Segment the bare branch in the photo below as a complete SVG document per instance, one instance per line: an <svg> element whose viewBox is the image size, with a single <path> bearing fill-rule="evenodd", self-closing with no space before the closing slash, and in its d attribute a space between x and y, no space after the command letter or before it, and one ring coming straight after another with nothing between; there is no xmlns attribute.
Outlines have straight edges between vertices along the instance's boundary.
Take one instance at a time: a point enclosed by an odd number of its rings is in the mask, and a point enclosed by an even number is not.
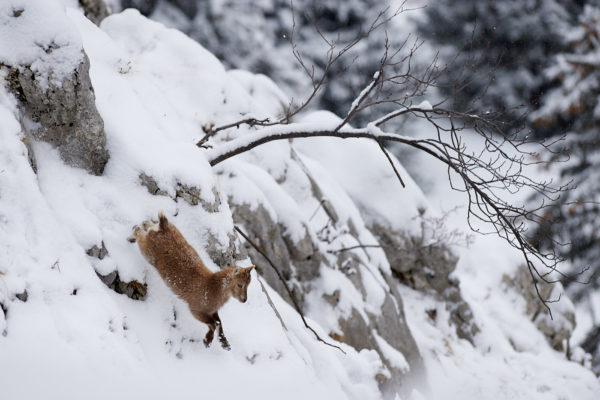
<svg viewBox="0 0 600 400"><path fill-rule="evenodd" d="M472 230L485 234L494 233L505 239L509 244L519 250L523 256L539 297L548 309L548 299L542 298L537 283L540 279L545 282L553 282L547 275L539 271L536 262L554 272L559 272L556 266L560 260L553 253L543 254L530 244L525 236L526 230L523 221L534 221L539 218L544 206L534 210L527 210L522 206L516 206L503 199L495 191L499 189L512 189L515 193L524 187L533 188L544 193L560 194L564 187L555 188L543 182L535 182L522 174L523 166L528 164L524 156L532 154L521 149L519 141L510 141L505 138L495 138L491 135L484 136L486 140L486 153L469 153L459 137L456 125L445 127L439 123L438 117L466 118L471 122L483 124L474 128L484 135L483 127L494 130L497 126L483 117L475 117L438 108L401 110L397 115L407 112L425 118L439 131L438 139L418 139L381 131L372 124L362 129L343 128L337 131L333 129L313 130L314 126L303 124L291 124L263 129L223 144L209 153L210 162L213 166L229 158L271 141L315 137L364 138L378 142L389 141L404 144L423 152L446 165L448 169L459 177L463 186L461 190L468 194L468 223ZM473 219L491 224L493 231L486 232L473 225ZM504 147L511 148L517 155L508 154ZM449 133L451 140L445 140L442 133ZM493 154L494 157L484 158L484 154Z"/></svg>

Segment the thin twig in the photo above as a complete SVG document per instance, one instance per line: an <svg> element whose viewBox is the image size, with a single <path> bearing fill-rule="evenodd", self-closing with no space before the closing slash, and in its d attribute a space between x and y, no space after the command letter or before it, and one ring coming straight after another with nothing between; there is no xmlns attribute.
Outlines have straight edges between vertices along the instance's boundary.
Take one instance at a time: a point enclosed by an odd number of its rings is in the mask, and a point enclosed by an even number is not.
<svg viewBox="0 0 600 400"><path fill-rule="evenodd" d="M283 329L288 332L288 329L284 322L282 317L274 303L271 298L267 290L260 277L261 276L257 274L257 279L261 287L261 289L265 295L267 299L268 304L270 305L274 312L276 316L279 320L281 324Z"/></svg>
<svg viewBox="0 0 600 400"><path fill-rule="evenodd" d="M394 163L387 151L384 147L382 143L382 141L377 141L378 144L381 150L386 157L393 170L402 186L404 188L406 187Z"/></svg>
<svg viewBox="0 0 600 400"><path fill-rule="evenodd" d="M267 255L237 226L234 226L234 229L257 251L264 257L276 273L277 276L284 286L288 295L292 302L294 307L300 316L305 327L311 331L315 336L317 340L331 347L335 348L339 350L344 354L346 354L342 348L336 345L329 343L321 338L319 335L307 322L304 315L287 283L281 274L279 270Z"/></svg>
<svg viewBox="0 0 600 400"><path fill-rule="evenodd" d="M354 245L356 246L352 246L333 250L327 250L327 252L331 254L335 254L346 251L362 248L385 248L385 246L379 245Z"/></svg>

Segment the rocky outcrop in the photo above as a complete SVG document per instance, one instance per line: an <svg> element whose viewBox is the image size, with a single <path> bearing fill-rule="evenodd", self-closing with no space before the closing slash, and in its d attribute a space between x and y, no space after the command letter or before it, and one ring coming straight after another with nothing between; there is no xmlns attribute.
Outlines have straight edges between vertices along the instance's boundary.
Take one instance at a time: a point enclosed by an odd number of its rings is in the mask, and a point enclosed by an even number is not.
<svg viewBox="0 0 600 400"><path fill-rule="evenodd" d="M473 337L479 330L473 319L473 314L469 305L462 297L458 280L450 276L456 267L458 259L444 243L426 244L424 238L419 236L409 237L404 234L378 225L373 225L372 231L378 239L386 254L395 277L403 284L420 291L430 293L446 303L446 306L450 313L450 321L456 330L457 336L473 343Z"/></svg>
<svg viewBox="0 0 600 400"><path fill-rule="evenodd" d="M91 257L96 258L100 260L104 259L108 254L108 251L105 246L104 242L102 242L100 247L96 245L92 246L91 248L86 251L86 254Z"/></svg>
<svg viewBox="0 0 600 400"><path fill-rule="evenodd" d="M393 398L397 395L409 396L413 388L424 389L424 363L405 318L401 295L396 289L392 276L383 277L387 285L382 282L374 283L382 286L377 289L364 286L372 277L363 277L363 273L381 273L372 270L372 266L366 264L355 251L327 251L329 247L338 245L331 243L332 238L347 235L352 236L356 241L359 236L357 227L351 219L341 222L335 202L326 201L320 184L303 164L299 157L292 150L291 163L296 163L295 173L303 172L307 179L302 179L308 186L301 189L303 195L310 194L321 206L328 218L327 228L313 235L309 235L308 221L304 221L305 235L293 239L286 234L286 227L276 221L261 203L252 207L246 203L237 204L234 196L228 199L235 223L241 228L250 239L277 267L301 308L305 309L307 297L319 293L325 307L330 306L335 313L342 299L351 295L338 290L323 293L317 282L324 268L341 272L356 289L361 298L357 303L368 304L369 291L383 290L381 304L375 308L356 306L339 317L336 330L330 333L331 337L358 350L367 349L377 351L386 369L375 377L385 398ZM248 243L244 243L247 251L262 276L286 301L290 302L286 288L264 257ZM288 179L285 175L278 178L276 182L283 187Z"/></svg>
<svg viewBox="0 0 600 400"><path fill-rule="evenodd" d="M273 221L265 208L259 204L254 210L245 204L236 204L233 199L229 200L232 211L234 223L242 228L251 241L276 265L281 275L288 285L295 297L298 304L302 307L304 299L304 291L301 286L302 281L307 283L318 274L320 258L315 252L310 241L303 241L297 246L290 240L285 241L280 225ZM249 243L244 241L244 247L250 258L257 267L260 274L270 286L280 294L282 298L291 303L285 287L279 278L277 273L257 250ZM300 262L301 268L294 268L293 263Z"/></svg>
<svg viewBox="0 0 600 400"><path fill-rule="evenodd" d="M168 192L159 188L157 181L153 177L148 175L142 172L139 176L140 184L145 187L150 194L155 195L167 196Z"/></svg>
<svg viewBox="0 0 600 400"><path fill-rule="evenodd" d="M144 300L147 293L147 284L138 282L139 281L134 280L126 282L121 279L117 271L114 271L106 275L103 275L97 272L97 275L104 284L117 293L124 294L133 300Z"/></svg>
<svg viewBox="0 0 600 400"><path fill-rule="evenodd" d="M425 370L424 363L412 334L407 324L403 309L402 297L395 287L395 283L391 276L387 276L390 292L386 293L383 303L377 313L366 312L362 315L358 310L353 309L349 317L339 319L339 325L342 335L332 335L336 340L346 343L358 350L367 349L376 350L388 371L377 376L378 383L385 398L393 398L399 390L401 396L409 396L413 389L425 390L426 385L423 379ZM340 259L345 274L349 277L365 299L367 290L364 286L358 258L350 256ZM390 353L399 352L406 362L406 366L398 362L398 356ZM335 294L329 297L329 302L335 304ZM390 348L381 342L382 338ZM364 314L368 317L365 321Z"/></svg>
<svg viewBox="0 0 600 400"><path fill-rule="evenodd" d="M84 169L95 175L101 175L109 158L109 154L105 147L106 143L106 138L103 121L95 106L95 97L89 74L89 60L84 53L83 60L73 72L71 76L63 79L60 85L50 82L46 85L42 85L40 80L36 79L35 73L28 67L10 67L7 78L8 86L15 94L20 103L25 115L33 124L29 123L26 130L34 139L46 142L58 149L62 158L67 164ZM49 47L48 52L54 51Z"/></svg>
<svg viewBox="0 0 600 400"><path fill-rule="evenodd" d="M575 315L573 309L565 306L566 302L556 303L557 307L553 307L553 314L551 319L549 312L540 299L537 294L530 275L526 267L522 266L516 270L513 276L504 275L502 281L506 286L507 289L515 290L525 301L525 313L529 316L536 326L544 335L551 346L556 350L561 351L565 351L565 345L569 339L575 326ZM544 299L557 299L558 295L556 293L559 287L562 288L560 283L549 284L542 281L538 281L540 296Z"/></svg>
<svg viewBox="0 0 600 400"><path fill-rule="evenodd" d="M177 181L175 189L175 195L172 199L176 201L181 199L193 206L201 205L204 210L211 213L218 212L222 202L219 192L213 186L212 193L215 200L211 203L203 199L201 195L200 189L178 182ZM139 178L141 185L145 187L150 194L155 195L168 196L168 191L160 188L158 184L154 178L144 173L140 173Z"/></svg>

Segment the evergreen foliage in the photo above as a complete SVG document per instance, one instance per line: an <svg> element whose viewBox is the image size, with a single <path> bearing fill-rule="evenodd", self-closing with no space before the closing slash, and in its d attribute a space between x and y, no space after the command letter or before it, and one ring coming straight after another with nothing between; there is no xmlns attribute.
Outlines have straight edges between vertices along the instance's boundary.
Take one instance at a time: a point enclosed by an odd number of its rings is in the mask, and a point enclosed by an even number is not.
<svg viewBox="0 0 600 400"><path fill-rule="evenodd" d="M442 63L448 64L448 72L440 81L442 93L453 98L455 108L465 111L474 109L478 111L510 109L523 106L521 113L536 108L540 97L553 82L546 80L541 72L553 55L565 49L567 44L565 33L576 18L580 2L563 0L530 0L518 1L510 0L490 1L468 0L439 0L428 5L424 19L418 24L420 34L439 50ZM513 118L520 113L512 112Z"/></svg>

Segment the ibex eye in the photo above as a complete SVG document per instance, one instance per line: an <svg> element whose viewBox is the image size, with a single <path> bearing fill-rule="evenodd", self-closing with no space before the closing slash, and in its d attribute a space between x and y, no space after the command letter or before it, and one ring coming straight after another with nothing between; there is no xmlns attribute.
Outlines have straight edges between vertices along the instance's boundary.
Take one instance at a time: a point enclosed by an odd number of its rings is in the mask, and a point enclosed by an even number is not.
<svg viewBox="0 0 600 400"><path fill-rule="evenodd" d="M236 285L239 287L237 288L242 288L242 285L240 284Z"/></svg>

